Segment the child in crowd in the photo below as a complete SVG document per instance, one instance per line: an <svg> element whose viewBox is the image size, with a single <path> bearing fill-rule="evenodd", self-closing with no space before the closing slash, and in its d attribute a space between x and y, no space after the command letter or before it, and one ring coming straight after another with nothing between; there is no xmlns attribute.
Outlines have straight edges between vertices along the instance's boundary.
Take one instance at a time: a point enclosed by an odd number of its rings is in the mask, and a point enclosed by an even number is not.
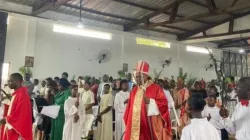
<svg viewBox="0 0 250 140"><path fill-rule="evenodd" d="M113 96L111 92L110 91L111 86L109 84L105 84L104 87L104 95L101 96L101 99L99 109L99 114L97 116L98 125L97 126L97 133L96 140L112 140L113 138L112 120L112 112L113 100Z"/></svg>
<svg viewBox="0 0 250 140"><path fill-rule="evenodd" d="M192 95L188 100L188 108L187 112L190 119L191 117L191 123L185 127L184 128L182 131L181 140L221 140L217 130L216 129L212 124L208 122L207 118L203 118L201 113L203 110L206 103L203 98L200 97L196 95Z"/></svg>
<svg viewBox="0 0 250 140"><path fill-rule="evenodd" d="M63 132L63 139L61 140L81 140L81 128L84 122L85 118L85 108L83 103L79 97L78 90L78 86L76 85L75 84L72 88L71 97L70 97L65 101L64 110L65 118L65 122Z"/></svg>
<svg viewBox="0 0 250 140"><path fill-rule="evenodd" d="M220 135L222 134L221 132L222 130L224 134L224 125L220 122L221 118L219 113L220 109L216 106L217 99L216 95L211 95L209 96L208 96L207 100L207 104L202 112L202 117L207 117L208 121L217 129L220 136L221 136L222 140L227 139L229 138L227 137L228 138L222 137L224 135Z"/></svg>
<svg viewBox="0 0 250 140"><path fill-rule="evenodd" d="M214 95L217 97L216 103L216 106L220 108L222 104L222 101L217 89L217 87L212 85L213 86L209 86L208 89L207 93L209 95L207 96Z"/></svg>

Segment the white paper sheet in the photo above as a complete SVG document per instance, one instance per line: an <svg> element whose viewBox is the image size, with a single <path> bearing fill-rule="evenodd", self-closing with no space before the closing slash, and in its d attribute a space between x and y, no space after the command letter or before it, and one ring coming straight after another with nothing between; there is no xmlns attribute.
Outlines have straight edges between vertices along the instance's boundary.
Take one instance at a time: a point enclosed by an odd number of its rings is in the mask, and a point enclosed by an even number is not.
<svg viewBox="0 0 250 140"><path fill-rule="evenodd" d="M56 105L53 105L49 106L44 106L41 112L41 114L45 115L54 119L57 117L60 109L60 106Z"/></svg>

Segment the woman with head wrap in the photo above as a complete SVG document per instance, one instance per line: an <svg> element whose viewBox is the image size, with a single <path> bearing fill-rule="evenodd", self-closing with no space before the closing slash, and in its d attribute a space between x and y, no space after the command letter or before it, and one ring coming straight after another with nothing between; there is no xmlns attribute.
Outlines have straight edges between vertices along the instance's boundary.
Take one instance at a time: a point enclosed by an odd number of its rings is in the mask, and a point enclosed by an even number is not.
<svg viewBox="0 0 250 140"><path fill-rule="evenodd" d="M59 105L60 107L60 109L58 115L56 119L52 119L51 139L52 140L61 140L62 138L63 128L65 119L64 112L64 104L65 102L71 94L71 92L69 88L70 84L66 78L61 78L59 81L58 86L58 90L59 90L55 96L55 105Z"/></svg>

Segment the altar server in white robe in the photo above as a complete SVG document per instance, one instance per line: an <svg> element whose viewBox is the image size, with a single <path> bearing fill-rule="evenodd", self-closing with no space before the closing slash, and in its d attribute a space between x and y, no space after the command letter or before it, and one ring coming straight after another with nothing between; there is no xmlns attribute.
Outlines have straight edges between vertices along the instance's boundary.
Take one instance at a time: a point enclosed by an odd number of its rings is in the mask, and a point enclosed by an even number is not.
<svg viewBox="0 0 250 140"><path fill-rule="evenodd" d="M90 90L91 84L89 81L86 81L84 84L84 89L85 91L83 93L81 98L85 106L86 115L87 114L93 114L92 108L94 105L95 104L94 93Z"/></svg>
<svg viewBox="0 0 250 140"><path fill-rule="evenodd" d="M126 107L126 105L128 101L129 95L130 93L128 92L129 88L129 85L127 80L122 80L121 82L121 86L122 90L116 94L114 103L115 113L116 114L115 119L115 140L121 140L123 134L125 130L125 126L123 118Z"/></svg>
<svg viewBox="0 0 250 140"><path fill-rule="evenodd" d="M99 112L97 116L98 125L97 126L96 136L96 140L112 140L113 138L112 115L113 100L113 96L111 92L110 91L110 86L111 85L108 84L104 85L104 94L102 95L100 103Z"/></svg>
<svg viewBox="0 0 250 140"><path fill-rule="evenodd" d="M207 100L207 104L202 112L202 117L207 117L208 121L217 129L220 136L221 136L221 129L224 129L224 125L222 124L220 120L221 120L221 117L219 113L220 109L216 106L216 102L217 98L216 95L212 95L208 96Z"/></svg>
<svg viewBox="0 0 250 140"><path fill-rule="evenodd" d="M188 111L187 109L188 114L191 119L191 123L189 125L185 126L183 130L182 131L181 140L221 140L221 139L216 128L210 123L208 122L207 118L203 118L201 114L201 113L203 110L206 103L203 98L200 97L196 95L194 95L190 97L188 101Z"/></svg>
<svg viewBox="0 0 250 140"><path fill-rule="evenodd" d="M223 107L221 108L220 113L221 117L223 118L222 121L225 126L226 130L231 134L235 134L235 139L238 140L250 140L250 107L249 103L250 95L250 77L244 77L239 80L236 91L239 101L240 102L236 104L235 110L231 118L228 118L229 114L229 111Z"/></svg>
<svg viewBox="0 0 250 140"><path fill-rule="evenodd" d="M84 122L85 118L85 108L83 103L79 98L78 89L76 84L72 90L72 95L65 101L64 110L65 118L65 122L63 132L63 139L61 140L81 140L81 128Z"/></svg>

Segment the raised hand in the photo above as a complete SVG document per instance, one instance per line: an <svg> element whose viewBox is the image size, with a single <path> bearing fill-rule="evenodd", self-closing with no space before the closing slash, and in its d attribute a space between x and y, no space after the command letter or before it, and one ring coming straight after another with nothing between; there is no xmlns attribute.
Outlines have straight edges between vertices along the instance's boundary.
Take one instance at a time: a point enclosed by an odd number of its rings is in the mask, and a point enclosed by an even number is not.
<svg viewBox="0 0 250 140"><path fill-rule="evenodd" d="M207 117L207 120L210 121L212 117L211 117L210 113Z"/></svg>

